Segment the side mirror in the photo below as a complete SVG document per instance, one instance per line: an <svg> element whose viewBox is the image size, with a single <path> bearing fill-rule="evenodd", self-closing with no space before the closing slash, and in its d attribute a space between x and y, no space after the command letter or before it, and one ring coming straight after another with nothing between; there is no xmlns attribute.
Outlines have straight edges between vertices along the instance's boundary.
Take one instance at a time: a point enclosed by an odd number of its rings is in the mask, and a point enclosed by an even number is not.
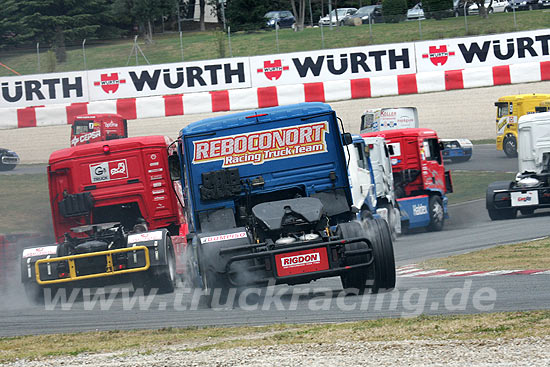
<svg viewBox="0 0 550 367"><path fill-rule="evenodd" d="M180 163L177 153L174 153L168 157L168 162L170 174L170 177L172 181L176 181L180 179L181 176Z"/></svg>
<svg viewBox="0 0 550 367"><path fill-rule="evenodd" d="M395 154L394 151L394 149L392 145L388 145L387 147L388 149L389 155L392 156Z"/></svg>
<svg viewBox="0 0 550 367"><path fill-rule="evenodd" d="M445 148L445 146L443 142L439 142L439 148L440 150L444 150Z"/></svg>
<svg viewBox="0 0 550 367"><path fill-rule="evenodd" d="M342 136L342 142L344 146L345 146L349 145L353 143L353 139L351 134L349 133L343 133Z"/></svg>

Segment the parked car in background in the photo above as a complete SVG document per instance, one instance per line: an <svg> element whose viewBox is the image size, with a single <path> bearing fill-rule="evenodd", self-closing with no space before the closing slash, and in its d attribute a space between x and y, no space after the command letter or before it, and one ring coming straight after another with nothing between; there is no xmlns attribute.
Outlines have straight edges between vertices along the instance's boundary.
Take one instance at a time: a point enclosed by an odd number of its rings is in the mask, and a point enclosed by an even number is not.
<svg viewBox="0 0 550 367"><path fill-rule="evenodd" d="M508 6L508 1L506 0L491 0L485 0L484 6L489 14L496 12L504 12L506 7ZM479 14L478 4L474 3L468 7L468 14Z"/></svg>
<svg viewBox="0 0 550 367"><path fill-rule="evenodd" d="M278 23L280 28L292 28L295 23L295 19L291 11L270 11L263 16L267 19L266 25L271 28L275 28Z"/></svg>
<svg viewBox="0 0 550 367"><path fill-rule="evenodd" d="M473 0L453 0L453 12L455 17L462 16L466 15L465 14L464 15L465 11L467 16L468 14L469 16L469 7L473 4Z"/></svg>
<svg viewBox="0 0 550 367"><path fill-rule="evenodd" d="M19 157L15 152L8 149L0 148L0 171L5 171L12 170L20 163L20 159Z"/></svg>
<svg viewBox="0 0 550 367"><path fill-rule="evenodd" d="M370 5L359 8L353 15L348 16L345 20L345 25L356 25L358 21L357 19L361 19L361 24L369 24L369 19L371 19L371 23L384 23L384 18L382 12L382 5Z"/></svg>
<svg viewBox="0 0 550 367"><path fill-rule="evenodd" d="M531 10L538 9L539 5L538 0L509 0L507 5L505 9L505 12L511 12L514 10L518 11L523 10Z"/></svg>
<svg viewBox="0 0 550 367"><path fill-rule="evenodd" d="M407 11L407 20L425 19L425 15L422 7L422 3L420 2L413 7Z"/></svg>
<svg viewBox="0 0 550 367"><path fill-rule="evenodd" d="M541 9L550 8L550 0L538 0L538 8Z"/></svg>
<svg viewBox="0 0 550 367"><path fill-rule="evenodd" d="M352 15L357 11L357 8L338 8L337 11L333 9L329 15L322 17L319 21L319 26L328 26L332 24L333 26L338 24L339 25L344 25L347 18Z"/></svg>

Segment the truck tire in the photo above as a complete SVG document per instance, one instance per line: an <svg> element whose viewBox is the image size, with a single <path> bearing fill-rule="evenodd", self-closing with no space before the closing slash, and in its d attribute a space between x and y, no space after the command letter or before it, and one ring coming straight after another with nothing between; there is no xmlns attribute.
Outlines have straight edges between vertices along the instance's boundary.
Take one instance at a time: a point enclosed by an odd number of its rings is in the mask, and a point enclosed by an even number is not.
<svg viewBox="0 0 550 367"><path fill-rule="evenodd" d="M491 220L495 221L496 220L500 220L515 219L517 215L517 209L488 209L488 214Z"/></svg>
<svg viewBox="0 0 550 367"><path fill-rule="evenodd" d="M44 305L44 288L39 285L33 281L29 281L31 282L25 282L24 284L24 288L27 299L28 300L30 304L37 305Z"/></svg>
<svg viewBox="0 0 550 367"><path fill-rule="evenodd" d="M176 261L175 254L172 242L170 237L167 237L167 264L162 266L156 267L153 271L151 275L151 282L154 287L158 288L158 293L161 294L172 293L176 286L177 277L176 272Z"/></svg>
<svg viewBox="0 0 550 367"><path fill-rule="evenodd" d="M493 194L495 190L509 190L511 185L511 181L498 181L490 184L489 185L486 192L486 206L490 219L494 221L497 220L514 219L517 214L517 209L509 207L510 208L495 208Z"/></svg>
<svg viewBox="0 0 550 367"><path fill-rule="evenodd" d="M176 274L176 262L175 255L171 239L168 235L166 247L167 251L166 255L167 257L165 265L161 265L150 268L147 272L143 272L135 275L132 280L132 283L135 291L139 289L143 289L144 296L150 294L153 289L157 290L156 294L161 294L172 293L176 286L177 277Z"/></svg>
<svg viewBox="0 0 550 367"><path fill-rule="evenodd" d="M520 211L522 215L532 215L534 213L535 209L536 208L521 208Z"/></svg>
<svg viewBox="0 0 550 367"><path fill-rule="evenodd" d="M504 152L508 158L513 158L517 157L517 142L515 137L513 136L508 136L504 139L503 144L503 148Z"/></svg>
<svg viewBox="0 0 550 367"><path fill-rule="evenodd" d="M370 273L369 279L373 280L371 287L371 293L377 293L381 290L390 290L394 288L396 282L395 263L393 247L390 230L386 221L377 218L372 221L364 224L371 226L366 229L373 247L374 263L374 271Z"/></svg>
<svg viewBox="0 0 550 367"><path fill-rule="evenodd" d="M368 269L359 268L349 271L342 275L341 276L341 280L344 290L357 290L358 294L363 294L367 288L366 284L368 276ZM337 236L341 239L360 237L368 237L364 229L359 222L348 222L339 224L336 231ZM368 262L371 257L367 254L346 258L345 265L348 266L366 262ZM345 250L348 251L362 250L370 248L366 242L360 242L358 243L345 244Z"/></svg>
<svg viewBox="0 0 550 367"><path fill-rule="evenodd" d="M393 205L389 203L385 203L381 205L381 208L385 208L387 211L387 221L390 231L392 240L395 240L397 238L398 232L402 232L397 227L401 227L397 221L401 222L400 221L400 217L398 217Z"/></svg>
<svg viewBox="0 0 550 367"><path fill-rule="evenodd" d="M442 231L444 224L444 210L442 200L438 195L432 195L429 200L429 209L430 223L427 228L428 231Z"/></svg>

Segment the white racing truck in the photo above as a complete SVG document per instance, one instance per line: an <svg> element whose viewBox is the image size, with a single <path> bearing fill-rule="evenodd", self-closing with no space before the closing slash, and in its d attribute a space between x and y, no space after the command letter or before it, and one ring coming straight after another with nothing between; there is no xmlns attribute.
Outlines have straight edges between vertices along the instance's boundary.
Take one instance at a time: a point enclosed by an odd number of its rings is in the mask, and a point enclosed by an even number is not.
<svg viewBox="0 0 550 367"><path fill-rule="evenodd" d="M354 206L359 209L364 209L360 212L364 215L368 213L377 214L382 218L388 222L392 236L395 239L397 235L401 233L401 223L400 214L394 193L393 178L389 151L384 139L380 137L372 137L364 138L358 135L353 137L353 145L349 145L345 151L348 162L348 170Z"/></svg>
<svg viewBox="0 0 550 367"><path fill-rule="evenodd" d="M488 187L486 195L486 206L489 216L492 220L511 219L515 218L518 210L524 215L530 215L537 209L550 207L550 112L523 115L519 120L518 137L519 137L518 172L514 181L500 181L491 183Z"/></svg>

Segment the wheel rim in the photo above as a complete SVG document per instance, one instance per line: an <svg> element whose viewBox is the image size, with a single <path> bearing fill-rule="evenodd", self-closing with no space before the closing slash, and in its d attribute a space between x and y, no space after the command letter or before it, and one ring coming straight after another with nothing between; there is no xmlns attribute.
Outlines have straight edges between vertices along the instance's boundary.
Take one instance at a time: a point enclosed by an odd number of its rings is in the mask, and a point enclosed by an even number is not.
<svg viewBox="0 0 550 367"><path fill-rule="evenodd" d="M433 210L433 221L436 223L441 223L443 220L443 209L440 203L438 202L437 201L434 205Z"/></svg>
<svg viewBox="0 0 550 367"><path fill-rule="evenodd" d="M171 257L171 258L168 265L169 265L169 274L170 280L173 284L175 282L176 276L175 264L174 263L173 257Z"/></svg>

